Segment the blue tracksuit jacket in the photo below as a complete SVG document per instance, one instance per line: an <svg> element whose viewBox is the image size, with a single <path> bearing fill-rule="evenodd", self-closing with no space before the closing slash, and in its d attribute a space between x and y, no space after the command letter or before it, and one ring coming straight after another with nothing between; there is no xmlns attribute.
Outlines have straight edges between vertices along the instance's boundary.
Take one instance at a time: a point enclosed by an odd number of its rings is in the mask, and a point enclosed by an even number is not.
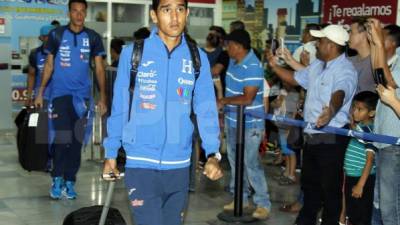
<svg viewBox="0 0 400 225"><path fill-rule="evenodd" d="M200 51L201 63L201 72L196 82L189 49L183 35L181 43L170 52L157 34L158 30L154 29L149 38L145 40L142 59L137 73L130 120L128 122L129 94L129 85L133 45L126 46L121 53L115 84L111 115L107 122L107 131L108 137L103 141L106 152L106 158L116 158L118 149L123 146L127 154L126 168L142 168L164 170L182 168L189 166L192 147L192 141L193 125L190 118L192 99L193 101L193 110L196 115L203 147L208 155L219 150L219 132L218 115L213 85L208 61L204 52Z"/></svg>

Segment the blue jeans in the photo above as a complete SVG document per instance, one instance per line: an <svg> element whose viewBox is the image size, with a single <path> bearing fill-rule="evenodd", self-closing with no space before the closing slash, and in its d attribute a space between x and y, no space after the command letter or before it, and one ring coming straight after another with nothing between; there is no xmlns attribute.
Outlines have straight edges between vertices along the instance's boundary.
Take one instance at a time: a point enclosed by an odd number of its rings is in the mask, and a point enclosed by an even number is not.
<svg viewBox="0 0 400 225"><path fill-rule="evenodd" d="M159 170L136 168L127 168L125 175L125 183L130 203L130 208L132 213L132 217L136 225L179 225L183 223L183 217L188 199L189 173L189 168L166 170Z"/></svg>
<svg viewBox="0 0 400 225"><path fill-rule="evenodd" d="M245 131L244 159L243 196L243 203L246 204L248 203L249 190L249 182L255 193L253 196L253 202L259 207L264 207L270 210L271 206L270 198L268 192L268 188L264 171L259 159L259 154L258 150L263 136L264 130L263 128L246 128ZM231 170L230 189L233 194L235 179L235 168L236 146L236 128L227 128L227 147L228 159L230 164Z"/></svg>
<svg viewBox="0 0 400 225"><path fill-rule="evenodd" d="M400 146L391 146L381 149L379 149L377 161L377 180L375 188L375 193L378 195L374 198L379 202L379 210L374 210L373 221L372 219L373 225L383 224L384 225L396 225L400 224ZM381 221L378 220L380 215Z"/></svg>

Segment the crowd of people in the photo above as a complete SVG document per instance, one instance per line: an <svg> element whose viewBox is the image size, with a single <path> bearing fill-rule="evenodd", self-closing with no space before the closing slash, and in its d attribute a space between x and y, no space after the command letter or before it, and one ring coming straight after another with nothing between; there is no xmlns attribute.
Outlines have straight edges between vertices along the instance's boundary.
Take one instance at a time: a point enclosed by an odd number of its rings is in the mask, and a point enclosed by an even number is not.
<svg viewBox="0 0 400 225"><path fill-rule="evenodd" d="M355 18L352 22L349 32L339 25L321 25L322 29L312 29L308 32L316 39L316 60L310 64L294 59L288 50L278 48L278 54L268 53L267 60L270 70L286 84L292 86L301 86L306 92L303 113L305 121L315 123L317 128L327 126L352 129L363 132L399 137L399 120L395 100L399 93L394 90L398 88L397 59L396 50L399 46L400 28L396 25L383 25L375 18ZM345 224L347 217L349 224L399 224L399 218L395 215L400 206L393 200L398 194L398 178L395 171L398 169L394 162L399 162L399 158L394 155L400 148L396 145L391 145L380 143L370 143L364 140L320 132L316 129L304 129L304 138L301 180L302 202L283 207L284 211L292 211L290 207L302 206L295 224L315 224L318 212L322 208L322 224ZM290 68L285 68L279 64L278 58L283 59ZM356 55L351 55L346 50L347 46L356 51ZM304 48L302 55L311 54ZM378 78L380 72L384 79ZM391 100L385 99L389 94Z"/></svg>
<svg viewBox="0 0 400 225"><path fill-rule="evenodd" d="M193 121L196 125L195 139L200 139L203 152L204 174L214 181L222 177L220 146L227 146L226 154L230 167L229 192L233 193L234 187L237 122L236 107L243 104L248 112L272 114L314 123L315 127L305 129L293 139L294 128L282 123L276 123L276 136L271 131L271 123L247 113L244 123L245 148L244 161L243 206L249 207L250 195L255 206L252 217L262 220L270 217L271 203L264 168L260 160L259 148L264 139L275 140L285 162L285 171L275 177L281 185L290 185L300 180L301 191L297 202L282 206L280 210L299 213L295 225L316 224L318 212L322 209L321 224L384 225L400 225L400 146L374 142L320 131L325 126L349 129L369 133L400 137L400 59L398 49L400 45L400 27L393 24L383 26L379 20L372 18L354 18L347 31L342 25L324 24L309 24L304 28L300 46L292 53L276 39L266 40L264 54L253 48L250 35L242 21L232 21L229 33L219 26L210 26L204 48L200 49L185 30L189 13L187 0L153 0L150 15L155 27L151 29L142 28L134 32L134 44L127 45L120 39L111 40L111 65L117 69L110 115L107 121L107 136L104 140L105 155L104 174L119 174L116 158L122 148L126 154L125 182L135 224L181 224L188 195L190 176L189 168L193 157ZM94 106L89 71L92 64L100 94L98 108L103 116L107 110L106 84L103 59L106 54L99 34L84 25L88 5L85 0L70 0L68 5L70 22L64 26L55 24L42 27L39 39L44 43L29 56L28 99L27 104L47 108L54 131L50 196L54 199L75 199L78 195L75 189L76 176L80 167L82 143L90 120L87 114ZM138 56L133 54L141 44L138 68L132 64ZM234 201L222 207L227 211L234 211ZM301 166L301 176L297 179L296 170Z"/></svg>
<svg viewBox="0 0 400 225"><path fill-rule="evenodd" d="M279 144L279 148L285 159L285 170L275 178L283 185L296 183L297 158L301 155L301 192L297 202L281 207L282 211L299 212L295 224L315 224L318 212L322 209L321 224L400 224L399 218L395 214L400 207L394 200L398 194L397 163L400 159L394 155L399 150L399 146L380 143L372 143L364 140L318 131L325 126L350 129L363 132L399 137L399 131L398 98L397 49L400 45L400 28L396 25L383 25L375 18L354 18L347 30L341 25L320 24L308 24L303 31L302 45L292 53L286 48L272 49L281 44L275 39L266 40L265 56L262 60L255 55L256 50L251 48L251 42L243 24L224 37L224 32L218 33L225 41L225 48L230 59L226 74L213 73L216 88L218 89L220 79L225 79L225 92L222 98L217 95L219 108L225 107L225 131L227 146L227 154L231 168L230 192L233 188L235 164L235 150L236 116L232 109L238 105L245 105L248 112L262 109L275 115L299 119L314 123L316 127L312 129L304 129L303 143L300 147L288 136L293 128L276 122L277 130L275 138ZM271 206L265 179L258 176L263 173L258 156L258 147L265 133L268 139L274 139L274 135L264 132L264 121L247 114L245 124L245 150L244 207L248 206L248 191L254 191L253 199L256 209L252 216L262 219L268 218ZM215 58L216 51L205 50L211 58ZM223 207L226 210L233 210L233 202ZM265 76L259 75L263 72L260 61L264 63ZM241 22L236 20L230 25L235 26ZM263 93L270 97L262 100ZM264 78L269 82L262 84Z"/></svg>

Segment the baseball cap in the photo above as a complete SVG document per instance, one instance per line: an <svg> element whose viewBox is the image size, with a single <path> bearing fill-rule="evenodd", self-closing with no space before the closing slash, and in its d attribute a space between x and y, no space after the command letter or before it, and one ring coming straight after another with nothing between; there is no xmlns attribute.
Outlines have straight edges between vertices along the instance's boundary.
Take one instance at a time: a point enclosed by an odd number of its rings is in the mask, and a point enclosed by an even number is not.
<svg viewBox="0 0 400 225"><path fill-rule="evenodd" d="M240 44L246 49L250 49L251 47L251 41L249 33L245 30L235 30L230 33L224 38L227 41L232 41L236 42Z"/></svg>
<svg viewBox="0 0 400 225"><path fill-rule="evenodd" d="M51 30L55 28L53 25L45 25L41 27L40 30L40 36L47 36L50 32Z"/></svg>
<svg viewBox="0 0 400 225"><path fill-rule="evenodd" d="M328 25L328 26L324 28L321 30L310 30L310 34L314 37L321 38L325 37L335 43L342 46L345 46L347 41L349 40L349 35L347 31L340 25Z"/></svg>

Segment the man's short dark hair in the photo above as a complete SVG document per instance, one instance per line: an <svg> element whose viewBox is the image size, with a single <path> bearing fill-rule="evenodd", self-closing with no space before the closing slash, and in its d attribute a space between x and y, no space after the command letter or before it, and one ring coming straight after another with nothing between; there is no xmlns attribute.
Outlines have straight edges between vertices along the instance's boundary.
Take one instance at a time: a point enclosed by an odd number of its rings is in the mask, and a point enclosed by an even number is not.
<svg viewBox="0 0 400 225"><path fill-rule="evenodd" d="M245 30L234 30L226 36L225 40L235 42L243 46L244 49L249 50L251 49L251 38L249 33Z"/></svg>
<svg viewBox="0 0 400 225"><path fill-rule="evenodd" d="M122 50L123 45L125 45L125 43L122 39L116 38L115 38L111 40L111 44L110 45L111 49L112 49L118 54L120 54Z"/></svg>
<svg viewBox="0 0 400 225"><path fill-rule="evenodd" d="M51 25L56 26L56 27L61 25L59 21L57 20L53 20L51 23Z"/></svg>
<svg viewBox="0 0 400 225"><path fill-rule="evenodd" d="M400 27L394 24L391 24L384 27L384 29L388 31L388 35L396 42L396 47L399 47L400 45Z"/></svg>
<svg viewBox="0 0 400 225"><path fill-rule="evenodd" d="M308 23L310 24L306 24L305 29L305 31L309 32L311 30L320 30L321 28L322 27L318 24L312 23Z"/></svg>
<svg viewBox="0 0 400 225"><path fill-rule="evenodd" d="M307 23L304 29L304 34L309 34L310 37L311 35L311 39L310 39L311 41L315 41L318 39L315 37L313 37L310 33L310 30L320 30L322 29L320 25L315 23L309 23L308 25Z"/></svg>
<svg viewBox="0 0 400 225"><path fill-rule="evenodd" d="M71 7L72 3L80 3L85 5L85 7L86 9L88 5L86 0L69 0L68 5L69 10L71 10Z"/></svg>
<svg viewBox="0 0 400 225"><path fill-rule="evenodd" d="M140 28L133 33L134 39L136 40L140 40L145 39L150 36L150 32L148 28L147 27L143 27L141 28Z"/></svg>
<svg viewBox="0 0 400 225"><path fill-rule="evenodd" d="M210 31L214 31L220 34L223 39L226 35L226 31L224 30L225 29L219 26L214 26L214 25L210 27L209 30Z"/></svg>
<svg viewBox="0 0 400 225"><path fill-rule="evenodd" d="M368 22L368 17L353 17L351 21L351 24L357 24L358 30L359 32L363 32L367 31L365 24Z"/></svg>
<svg viewBox="0 0 400 225"><path fill-rule="evenodd" d="M327 23L323 23L321 24L320 25L321 30L322 29L332 24Z"/></svg>
<svg viewBox="0 0 400 225"><path fill-rule="evenodd" d="M232 31L235 30L245 30L245 26L244 22L240 21L241 20L237 20L235 21L234 21L230 23L230 27Z"/></svg>
<svg viewBox="0 0 400 225"><path fill-rule="evenodd" d="M370 91L363 91L357 94L356 94L353 100L354 101L360 102L365 104L369 111L375 110L378 102L379 98L378 94L375 93Z"/></svg>
<svg viewBox="0 0 400 225"><path fill-rule="evenodd" d="M157 11L157 9L160 3L160 0L152 0L152 9L155 11ZM188 8L188 0L184 0L185 8Z"/></svg>

